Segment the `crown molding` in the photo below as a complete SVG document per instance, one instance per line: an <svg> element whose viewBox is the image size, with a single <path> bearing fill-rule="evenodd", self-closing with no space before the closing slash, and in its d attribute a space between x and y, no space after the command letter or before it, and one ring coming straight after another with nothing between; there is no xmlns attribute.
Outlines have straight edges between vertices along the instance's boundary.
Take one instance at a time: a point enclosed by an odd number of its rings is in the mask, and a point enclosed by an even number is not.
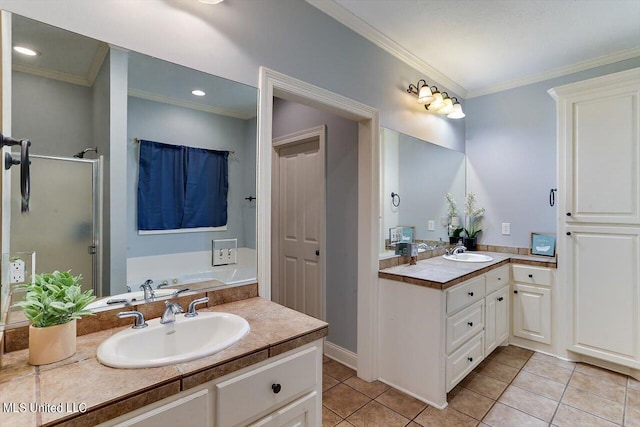
<svg viewBox="0 0 640 427"><path fill-rule="evenodd" d="M513 80L495 85L489 86L482 89L467 92L467 99L495 93L563 76L614 63L640 56L640 47L633 48L602 56L570 65L557 68L552 70L527 77Z"/></svg>
<svg viewBox="0 0 640 427"><path fill-rule="evenodd" d="M128 91L128 95L134 97L151 101L163 103L210 113L220 115L246 120L257 116L256 111L248 113L243 111L210 106L198 103L190 102L181 100L136 89L129 88Z"/></svg>
<svg viewBox="0 0 640 427"><path fill-rule="evenodd" d="M87 87L91 87L91 82L85 77L57 71L46 68L22 64L13 62L12 66L13 70L37 76L51 79L63 82Z"/></svg>
<svg viewBox="0 0 640 427"><path fill-rule="evenodd" d="M108 53L109 53L109 45L102 43L100 43L95 53L91 63L87 72L86 80L91 84L89 85L93 85Z"/></svg>
<svg viewBox="0 0 640 427"><path fill-rule="evenodd" d="M444 74L410 52L405 48L385 35L381 32L370 25L333 0L305 0L310 4L376 45L433 80L442 85L462 98L466 98L467 90Z"/></svg>

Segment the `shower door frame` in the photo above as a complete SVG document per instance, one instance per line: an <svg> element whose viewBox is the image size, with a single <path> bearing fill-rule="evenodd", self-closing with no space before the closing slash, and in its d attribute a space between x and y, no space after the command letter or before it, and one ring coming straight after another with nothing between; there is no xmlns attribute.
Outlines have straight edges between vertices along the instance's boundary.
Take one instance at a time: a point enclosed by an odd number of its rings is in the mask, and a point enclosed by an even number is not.
<svg viewBox="0 0 640 427"><path fill-rule="evenodd" d="M102 184L103 180L102 171L103 155L96 159L84 159L69 157L38 155L31 155L30 158L35 158L51 160L67 161L83 163L92 163L92 196L93 228L92 232L93 238L93 246L95 250L92 263L93 277L92 284L93 294L98 297L102 297L102 228L103 222L102 213L103 207Z"/></svg>

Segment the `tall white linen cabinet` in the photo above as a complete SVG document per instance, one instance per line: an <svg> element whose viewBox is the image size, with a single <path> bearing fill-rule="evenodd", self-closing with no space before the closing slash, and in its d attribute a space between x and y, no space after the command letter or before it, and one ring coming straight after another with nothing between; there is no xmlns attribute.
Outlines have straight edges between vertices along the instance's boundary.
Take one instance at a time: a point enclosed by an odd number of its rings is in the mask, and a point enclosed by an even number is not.
<svg viewBox="0 0 640 427"><path fill-rule="evenodd" d="M640 143L639 129L640 68L630 70L554 88L548 91L557 101L558 177L558 282L564 288L566 307L566 327L566 350L606 363L614 363L636 375L640 366Z"/></svg>

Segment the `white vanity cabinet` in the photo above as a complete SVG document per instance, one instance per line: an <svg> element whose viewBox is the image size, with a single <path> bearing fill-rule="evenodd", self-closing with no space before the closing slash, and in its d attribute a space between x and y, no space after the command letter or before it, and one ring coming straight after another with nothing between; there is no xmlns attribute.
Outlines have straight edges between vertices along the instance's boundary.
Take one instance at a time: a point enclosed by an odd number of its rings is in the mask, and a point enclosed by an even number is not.
<svg viewBox="0 0 640 427"><path fill-rule="evenodd" d="M510 266L506 265L443 290L381 278L379 300L379 379L438 408L444 408L447 404L446 393L452 389L494 349L509 338L509 290Z"/></svg>
<svg viewBox="0 0 640 427"><path fill-rule="evenodd" d="M164 425L172 425L202 427L225 427L248 426L276 427L297 426L321 426L322 372L322 340L318 340L302 347L277 356L178 394L105 423L100 427L113 426L142 427Z"/></svg>
<svg viewBox="0 0 640 427"><path fill-rule="evenodd" d="M551 308L551 290L553 273L550 268L519 265L513 265L513 336L545 344L551 344L551 323L552 319Z"/></svg>
<svg viewBox="0 0 640 427"><path fill-rule="evenodd" d="M627 368L640 369L640 86L640 68L628 70L555 88L549 91L557 102L558 172L558 263L559 283L566 284L567 342L563 347L574 353L569 356L574 359L582 355L618 364Z"/></svg>
<svg viewBox="0 0 640 427"><path fill-rule="evenodd" d="M486 281L485 314L486 323L485 330L485 354L488 355L496 348L508 339L510 330L509 325L510 314L509 309L510 306L509 301L510 265L507 265L491 271L485 274Z"/></svg>

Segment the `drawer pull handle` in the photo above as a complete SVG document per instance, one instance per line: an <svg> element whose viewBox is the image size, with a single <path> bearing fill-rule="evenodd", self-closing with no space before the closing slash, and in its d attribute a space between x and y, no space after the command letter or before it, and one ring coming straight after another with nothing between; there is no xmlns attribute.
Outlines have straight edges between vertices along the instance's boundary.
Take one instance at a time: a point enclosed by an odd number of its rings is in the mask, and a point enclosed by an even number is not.
<svg viewBox="0 0 640 427"><path fill-rule="evenodd" d="M473 362L473 358L472 357L468 357L468 361L471 362Z"/></svg>
<svg viewBox="0 0 640 427"><path fill-rule="evenodd" d="M531 274L528 275L529 278L533 278L533 275Z"/></svg>
<svg viewBox="0 0 640 427"><path fill-rule="evenodd" d="M473 326L473 322L468 322L468 326L471 327Z"/></svg>
<svg viewBox="0 0 640 427"><path fill-rule="evenodd" d="M475 296L474 295L474 292L468 292L468 296L471 297Z"/></svg>
<svg viewBox="0 0 640 427"><path fill-rule="evenodd" d="M275 383L277 384L272 384L271 388L274 393L277 394L281 391L281 384L279 384Z"/></svg>
<svg viewBox="0 0 640 427"><path fill-rule="evenodd" d="M503 301L504 298L502 297L497 298L498 301Z"/></svg>

